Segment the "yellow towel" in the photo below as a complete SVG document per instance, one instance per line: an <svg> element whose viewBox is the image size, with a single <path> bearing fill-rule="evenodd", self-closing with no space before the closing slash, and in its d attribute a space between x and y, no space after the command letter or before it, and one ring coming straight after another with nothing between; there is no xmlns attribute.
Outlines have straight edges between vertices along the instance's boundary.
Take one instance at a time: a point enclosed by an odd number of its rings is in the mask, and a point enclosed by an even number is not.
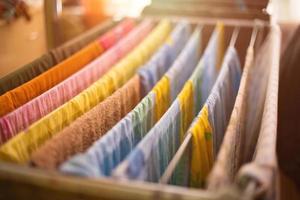
<svg viewBox="0 0 300 200"><path fill-rule="evenodd" d="M156 85L153 89L152 91L155 93L155 102L156 100L155 107L155 121L158 121L166 111L169 107L171 102L170 85L170 82L168 77L167 76L163 76L162 78Z"/></svg>
<svg viewBox="0 0 300 200"><path fill-rule="evenodd" d="M206 104L202 109L200 115L190 130L192 134L192 150L191 171L190 178L191 182L190 183L192 187L203 187L205 179L207 176L211 168L213 163L212 146L212 129L208 117L208 108Z"/></svg>
<svg viewBox="0 0 300 200"><path fill-rule="evenodd" d="M195 115L194 112L194 103L195 105L194 98L194 87L191 79L189 80L188 80L184 86L183 90L180 93L178 97L179 99L181 115L180 135L180 141L182 141L185 133L192 122L193 119Z"/></svg>
<svg viewBox="0 0 300 200"><path fill-rule="evenodd" d="M3 145L0 149L0 159L12 162L25 163L29 160L31 154L48 139L68 125L78 117L92 108L114 92L133 76L138 68L147 61L150 57L161 45L166 39L171 30L171 23L165 19L157 25L157 26L142 43L131 52L115 66L105 75L91 86L62 106L35 123L26 131L20 133Z"/></svg>

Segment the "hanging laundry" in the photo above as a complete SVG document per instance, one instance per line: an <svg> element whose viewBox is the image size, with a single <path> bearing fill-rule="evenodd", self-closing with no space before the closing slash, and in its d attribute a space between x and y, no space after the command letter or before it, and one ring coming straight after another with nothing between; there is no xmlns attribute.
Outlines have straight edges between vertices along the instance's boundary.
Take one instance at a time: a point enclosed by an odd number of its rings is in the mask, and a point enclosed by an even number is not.
<svg viewBox="0 0 300 200"><path fill-rule="evenodd" d="M148 35L144 41L101 78L88 88L72 99L29 127L26 131L20 133L0 147L0 159L13 162L22 163L26 163L29 159L31 154L46 141L80 116L91 109L123 85L131 78L139 67L147 61L149 57L153 54L169 34L172 25L166 20L158 24L156 28Z"/></svg>
<svg viewBox="0 0 300 200"><path fill-rule="evenodd" d="M243 76L242 84L238 94L236 104L230 120L229 126L225 134L224 140L220 148L218 156L216 157L216 161L208 180L208 185L209 189L216 189L233 182L238 171L243 164L250 162L253 158L257 141L261 127L261 121L263 116L266 94L267 94L269 78L272 70L272 64L274 59L272 55L273 50L277 42L276 36L272 32L266 39L260 48L254 61L252 62L253 49L249 49L245 65L245 70ZM267 54L270 56L264 56Z"/></svg>
<svg viewBox="0 0 300 200"><path fill-rule="evenodd" d="M243 131L243 127L245 122L246 102L245 100L247 96L246 89L249 82L249 70L254 66L253 58L254 50L252 46L247 49L247 53L242 75L239 91L237 95L236 100L231 117L230 116L230 121L227 128L220 151L216 158L215 165L211 173L210 178L209 184L212 184L217 181L224 179L224 183L230 182L228 177L218 177L231 173L232 169L228 166L228 168L222 165L225 164L225 165L229 164L233 166L238 166L237 161L240 161L239 157L241 156L242 149L236 150L234 148L242 147L239 145L233 145L238 142L235 140L240 140L241 142L245 139L239 139L242 137L241 132ZM230 163L226 160L229 159L229 156L225 156L230 152L225 153L224 146L227 144L233 147L231 151L232 151L231 156L236 155L234 163ZM227 172L223 171L225 169L226 170L231 170ZM234 171L238 171L235 168ZM210 187L216 187L211 185ZM228 143L229 139L231 141Z"/></svg>
<svg viewBox="0 0 300 200"><path fill-rule="evenodd" d="M83 152L112 127L116 123L135 107L137 103L141 100L140 95L140 79L138 75L135 75L134 77L112 95L88 112L76 120L69 126L64 129L48 141L34 152L31 158L31 164L40 168L51 169L55 169L63 162L73 155L77 153Z"/></svg>
<svg viewBox="0 0 300 200"><path fill-rule="evenodd" d="M278 25L273 25L270 27L269 40L270 47L269 51L271 56L269 57L271 60L268 66L266 64L265 67L270 67L270 72L267 85L267 89L260 129L252 159L250 163L243 165L239 171L236 179L239 185L243 187L244 190L253 183L258 186L252 192L257 195L254 197L263 197L266 199L279 199L278 190L278 174L276 141L277 137L278 100L279 72L280 47L281 43L280 39L281 37L281 33Z"/></svg>
<svg viewBox="0 0 300 200"><path fill-rule="evenodd" d="M198 65L178 96L166 113L161 118L132 152L124 162L118 166L114 173L114 176L121 178L137 179L146 181L157 182L168 165L173 156L176 152L183 138L183 136L196 114L200 110L195 110L195 108L201 108L201 95L202 94L201 87L193 85L201 85L202 79L206 74L202 72L208 73L210 71L204 69L208 67L216 68L216 65L205 65L213 62L209 59L217 59L218 55L215 50L215 55L209 51L214 51L219 44L218 37L223 34L223 30L218 28L217 26L206 50ZM183 174L188 165L186 162L176 172L174 177L171 182L174 184L187 185L188 181L188 176ZM208 87L212 88L213 84L212 82L211 86L207 85ZM196 88L200 91L195 91Z"/></svg>
<svg viewBox="0 0 300 200"><path fill-rule="evenodd" d="M193 187L203 187L207 176L212 167L215 153L219 146L223 138L224 133L228 124L240 83L241 71L239 59L236 50L231 45L227 50L219 76L203 108L191 127L192 136L192 143L190 181L190 185Z"/></svg>
<svg viewBox="0 0 300 200"><path fill-rule="evenodd" d="M166 82L163 80L175 80L175 77L180 82L185 82L181 79L186 79L191 74L187 74L194 68L199 57L199 52L198 52L200 45L200 35L197 30L190 38L190 39L172 66L164 76L148 95L124 118L105 135L99 140L83 154L80 154L72 158L61 166L61 170L66 173L69 173L93 177L106 176L110 176L112 171L132 150L146 134L154 124L157 121L156 110L162 104L156 101L157 92L159 91L158 87L164 87L160 85ZM160 92L162 99L168 99L173 100L171 91L162 90ZM177 84L177 88L173 89L174 94L179 89L180 91L180 85ZM169 95L172 97L165 97Z"/></svg>
<svg viewBox="0 0 300 200"><path fill-rule="evenodd" d="M44 168L53 169L59 166L62 162L66 160L74 154L83 152L110 129L129 112L131 111L142 98L140 92L143 91L147 91L147 89L141 89L145 85L149 86L156 83L151 81L159 79L172 64L179 53L181 49L182 44L187 41L190 30L190 26L186 23L181 23L177 25L167 41L159 50L138 72L130 81L112 95L79 118L47 142L33 154L31 159L35 166ZM152 77L154 79L149 79L148 77Z"/></svg>
<svg viewBox="0 0 300 200"><path fill-rule="evenodd" d="M0 96L0 108L1 106L0 115L1 117L19 107L56 85L85 66L87 64L96 58L122 38L134 27L135 22L132 20L125 20L116 27L96 41L91 43L75 54L57 65L49 70L43 73L20 86Z"/></svg>
<svg viewBox="0 0 300 200"><path fill-rule="evenodd" d="M107 20L95 28L90 31L88 31L57 48L46 53L40 57L26 65L21 67L15 71L5 76L0 79L0 95L2 95L6 92L15 88L27 82L37 76L50 69L56 65L74 54L83 48L89 43L97 39L98 37L106 32L113 27L116 23L110 20Z"/></svg>
<svg viewBox="0 0 300 200"><path fill-rule="evenodd" d="M66 102L81 92L101 77L115 64L137 45L141 42L146 35L151 31L153 24L151 21L144 20L137 28L132 31L121 40L117 44L87 65L87 66L52 88L10 113L1 118L0 119L0 144L5 142L19 132L26 129L34 122L38 120Z"/></svg>
<svg viewBox="0 0 300 200"><path fill-rule="evenodd" d="M187 41L191 31L190 25L186 22L179 22L176 26L172 34L167 40L165 45L160 49L158 53L154 55L154 58L138 71L139 75L141 78L141 85L142 92L141 90L142 97L146 96L160 79L164 74L171 66L174 61L177 57L180 52Z"/></svg>
<svg viewBox="0 0 300 200"><path fill-rule="evenodd" d="M223 23L219 22L216 26L217 31L216 29L213 33L212 38L216 37L217 43L217 45L212 45L207 47L211 50L206 51L208 55L206 56L211 56L215 58L213 59L206 59L203 61L208 62L210 62L205 64L205 65L210 66L216 66L214 67L208 67L203 69L208 71L203 73L206 74L203 78L203 80L201 85L202 91L202 95L205 97L201 99L203 101L201 105L204 105L205 102L210 93L211 89L212 88L208 87L214 84L216 79L217 79L218 73L217 73L222 65L225 48L224 34L217 34L220 33L224 33L224 27Z"/></svg>

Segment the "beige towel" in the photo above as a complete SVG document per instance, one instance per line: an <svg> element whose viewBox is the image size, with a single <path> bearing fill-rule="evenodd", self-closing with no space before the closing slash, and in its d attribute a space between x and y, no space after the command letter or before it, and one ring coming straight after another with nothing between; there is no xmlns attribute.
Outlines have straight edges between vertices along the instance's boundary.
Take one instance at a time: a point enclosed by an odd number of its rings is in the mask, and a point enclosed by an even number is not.
<svg viewBox="0 0 300 200"><path fill-rule="evenodd" d="M92 143L98 139L109 130L130 111L131 111L140 100L140 79L138 75L135 75L131 80L104 101L99 104L91 110L79 118L69 126L59 133L55 135L52 139L48 141L40 148L35 152L33 154L31 158L32 164L41 168L50 169L55 169L63 162L75 154L85 151Z"/></svg>
<svg viewBox="0 0 300 200"><path fill-rule="evenodd" d="M274 175L276 168L275 148L277 119L277 111L278 79L280 48L280 32L278 26L272 26L269 34L264 43L256 55L257 55L253 63L249 62L250 58L246 58L247 61L244 72L235 106L231 116L230 123L225 134L223 142L215 164L208 180L208 188L212 190L219 189L233 183L236 180L242 186L248 186L248 181L254 181L258 185L252 195L259 193L264 196L275 195L273 191ZM252 56L249 50L248 55Z"/></svg>

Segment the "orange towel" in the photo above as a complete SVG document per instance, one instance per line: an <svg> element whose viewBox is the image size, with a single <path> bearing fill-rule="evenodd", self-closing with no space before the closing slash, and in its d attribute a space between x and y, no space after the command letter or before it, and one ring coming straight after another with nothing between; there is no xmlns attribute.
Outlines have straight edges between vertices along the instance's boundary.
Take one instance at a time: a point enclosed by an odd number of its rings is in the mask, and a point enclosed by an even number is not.
<svg viewBox="0 0 300 200"><path fill-rule="evenodd" d="M0 115L2 116L10 112L29 101L35 97L41 94L47 90L63 80L72 74L80 69L99 55L103 52L103 48L95 42L85 47L85 48L63 62L57 65L46 72L26 83L6 93L0 97Z"/></svg>
<svg viewBox="0 0 300 200"><path fill-rule="evenodd" d="M133 28L134 24L133 20L126 20L121 23L115 28L103 36L97 41L91 43L81 50L75 54L64 61L58 64L44 73L40 75L20 86L0 96L0 117L1 117L17 108L51 88L62 81L82 68L86 65L104 52L106 48L111 46L122 37L120 37L116 40L117 36L123 36L127 33Z"/></svg>

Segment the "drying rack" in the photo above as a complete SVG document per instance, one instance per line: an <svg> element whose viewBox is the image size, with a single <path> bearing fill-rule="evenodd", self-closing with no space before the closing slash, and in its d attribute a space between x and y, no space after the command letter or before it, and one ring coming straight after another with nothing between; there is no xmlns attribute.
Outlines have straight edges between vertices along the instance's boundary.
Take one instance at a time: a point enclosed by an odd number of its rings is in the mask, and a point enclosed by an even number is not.
<svg viewBox="0 0 300 200"><path fill-rule="evenodd" d="M200 189L194 189L168 185L135 181L115 180L110 178L92 179L83 178L64 175L57 172L48 171L7 163L0 162L0 199L53 199L58 200L62 199L67 200L81 199L86 200L102 199L109 200L133 200L137 199L152 200L172 200L176 199L187 200L192 200L251 199L253 197L247 192L241 191L236 185L232 185L219 191L211 191ZM150 18L154 20L159 20L166 17L175 23L184 19L194 25L203 24L210 27L203 34L204 39L210 34L214 26L218 21L222 21L229 30L230 34L234 27L238 26L246 30L241 30L241 35L246 35L249 39L244 41L242 37L237 43L237 49L245 48L240 56L245 58L246 49L244 44L249 43L253 27L258 25L264 29L258 37L257 48L263 39L269 27L269 16L263 11L258 11L261 7L266 5L254 0L257 4L247 0L252 10L256 10L250 12L234 9L230 16L228 9L232 4L233 0L215 0L211 1L199 0L187 0L189 6L184 7L181 11L170 9L170 5L165 6L163 10L156 1L150 7L145 9L144 15L139 20L146 18ZM199 8L200 5L208 6L218 1L221 6L227 7L222 12L218 11L208 11L207 7ZM197 1L198 7L190 8ZM183 2L179 0L172 0L169 2ZM244 63L243 58L240 63ZM176 15L180 13L184 15Z"/></svg>

